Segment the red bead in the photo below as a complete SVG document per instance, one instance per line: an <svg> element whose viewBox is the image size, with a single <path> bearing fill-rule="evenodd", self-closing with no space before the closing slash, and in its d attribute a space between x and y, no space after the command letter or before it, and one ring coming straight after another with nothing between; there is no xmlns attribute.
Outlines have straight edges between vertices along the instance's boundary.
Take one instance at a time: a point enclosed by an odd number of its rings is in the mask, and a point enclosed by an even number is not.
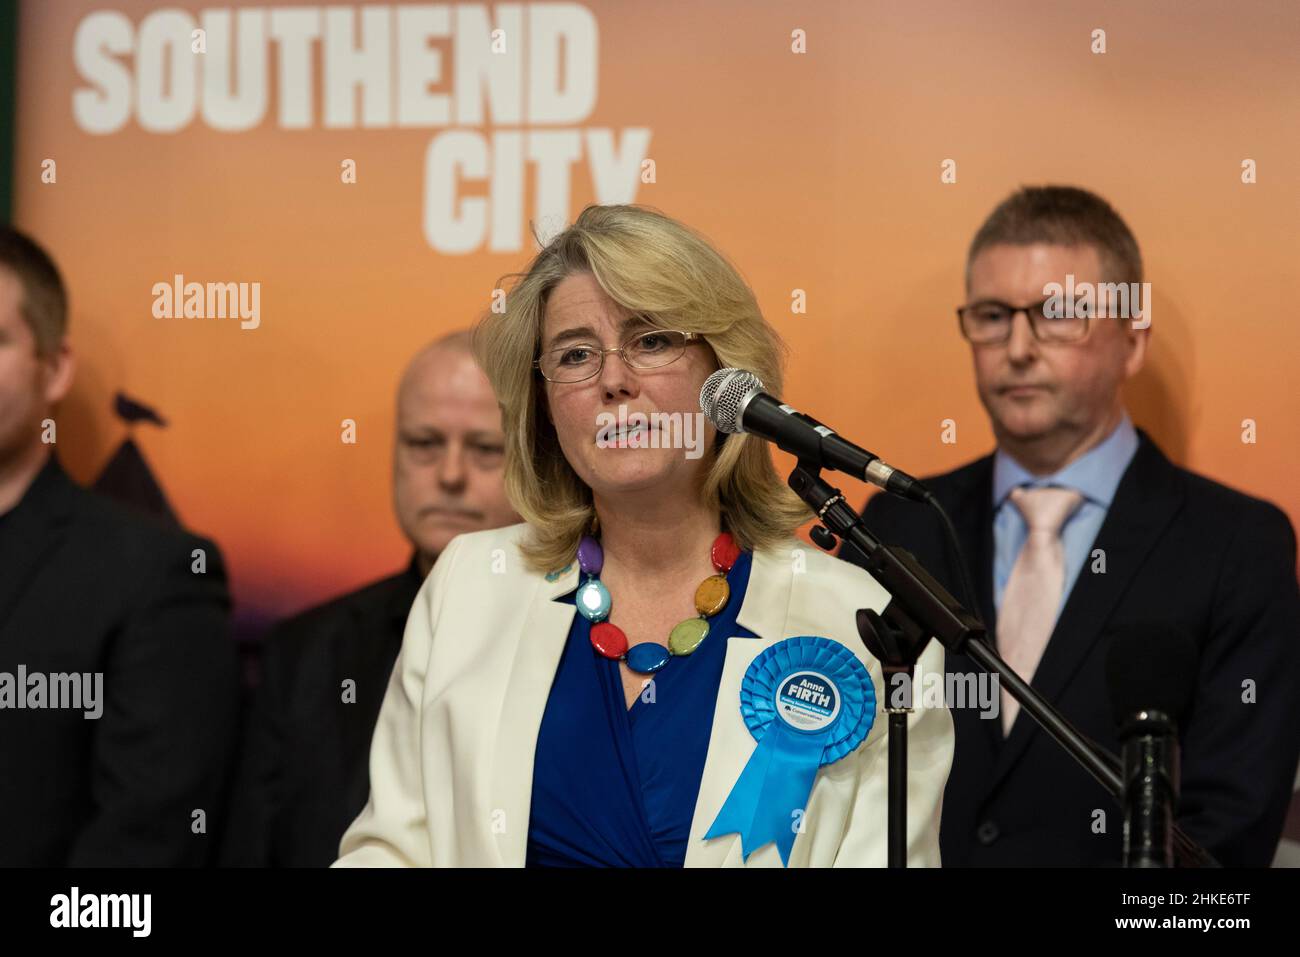
<svg viewBox="0 0 1300 957"><path fill-rule="evenodd" d="M595 650L604 657L617 660L622 658L628 650L628 640L622 629L606 620L592 625L590 633L590 641Z"/></svg>
<svg viewBox="0 0 1300 957"><path fill-rule="evenodd" d="M740 550L728 532L722 532L715 540L711 549L711 559L714 567L724 574L730 571L740 554Z"/></svg>

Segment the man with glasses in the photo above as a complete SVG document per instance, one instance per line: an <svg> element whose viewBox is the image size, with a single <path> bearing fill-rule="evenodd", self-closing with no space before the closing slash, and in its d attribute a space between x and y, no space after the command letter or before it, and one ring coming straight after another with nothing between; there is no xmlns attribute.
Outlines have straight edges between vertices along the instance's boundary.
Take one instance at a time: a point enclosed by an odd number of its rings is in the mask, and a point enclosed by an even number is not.
<svg viewBox="0 0 1300 957"><path fill-rule="evenodd" d="M443 548L458 534L508 525L518 521L503 488L504 439L497 400L471 353L469 332L453 332L423 349L410 362L398 390L393 469L393 510L413 552L405 570L307 611L279 625L265 641L261 683L255 696L223 859L227 865L326 867L336 858L341 835L364 806L369 795L368 752L380 706L415 596Z"/></svg>
<svg viewBox="0 0 1300 957"><path fill-rule="evenodd" d="M971 346L977 388L998 444L994 454L926 482L956 524L979 614L1003 658L1092 740L1118 753L1104 670L1111 637L1151 624L1180 629L1199 651L1196 693L1186 715L1177 715L1182 749L1180 825L1224 864L1266 866L1272 859L1286 814L1300 749L1300 655L1300 596L1295 575L1296 543L1290 523L1280 509L1175 466L1127 416L1120 387L1142 369L1150 336L1150 305L1116 314L1111 299L1064 309L1049 293L1109 283L1142 284L1142 263L1136 239L1106 201L1079 188L1023 188L995 209L972 241L966 266L967 303L957 310L960 330ZM945 795L941 834L943 863L954 866L1119 865L1123 821L1114 800L1003 691L996 719L984 720L978 710L953 708L957 753ZM864 509L865 522L881 540L908 548L954 595L965 598L961 574L930 509L879 495ZM948 672L977 674L973 660L949 653ZM861 564L862 554L846 545L840 556Z"/></svg>

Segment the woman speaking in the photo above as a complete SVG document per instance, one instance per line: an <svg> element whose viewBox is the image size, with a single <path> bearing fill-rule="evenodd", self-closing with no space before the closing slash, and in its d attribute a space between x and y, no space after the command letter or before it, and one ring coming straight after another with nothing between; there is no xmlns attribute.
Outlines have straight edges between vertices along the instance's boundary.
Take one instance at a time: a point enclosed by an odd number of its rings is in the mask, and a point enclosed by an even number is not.
<svg viewBox="0 0 1300 957"><path fill-rule="evenodd" d="M718 435L698 411L701 385L720 366L748 369L781 395L781 344L742 278L708 242L670 217L635 206L591 206L543 248L475 334L475 350L500 400L507 438L505 487L524 524L458 536L442 553L414 603L371 746L369 803L343 837L337 866L880 866L886 862L887 771L882 670L855 632L855 610L885 607L889 596L866 572L805 545L792 533L811 516L778 475L765 442L750 435ZM909 717L908 863L937 866L940 800L952 758L953 726L946 707L919 708ZM924 672L943 674L942 648L932 641L919 664Z"/></svg>

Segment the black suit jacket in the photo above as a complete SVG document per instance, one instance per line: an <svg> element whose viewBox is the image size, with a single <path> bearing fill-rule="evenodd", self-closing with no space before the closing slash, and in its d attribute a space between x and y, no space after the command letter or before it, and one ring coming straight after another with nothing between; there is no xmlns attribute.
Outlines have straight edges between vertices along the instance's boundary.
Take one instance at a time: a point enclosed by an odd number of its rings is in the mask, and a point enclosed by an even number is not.
<svg viewBox="0 0 1300 957"><path fill-rule="evenodd" d="M52 456L17 506L0 518L0 672L102 674L102 716L88 721L81 710L0 709L0 866L196 865L211 862L218 838L237 731L238 693L237 655L228 635L228 595L222 558L214 545L76 486ZM194 572L194 549L205 552L206 572Z"/></svg>
<svg viewBox="0 0 1300 957"><path fill-rule="evenodd" d="M1116 753L1120 747L1111 717L1104 671L1110 628L1159 620L1181 626L1197 641L1201 655L1197 689L1191 711L1180 721L1182 752L1181 826L1225 865L1268 866L1275 851L1292 789L1300 745L1300 599L1296 576L1296 540L1289 521L1279 509L1173 465L1140 429L1140 442L1092 547L1104 550L1105 572L1094 571L1091 557L1078 575L1031 683L1087 736ZM1004 741L1000 719L987 720L971 708L953 710L956 738L954 764L945 793L941 826L941 850L944 866L1051 865L1119 865L1122 845L1122 817L1115 800L1022 712ZM978 612L994 637L992 484L993 455L926 481L956 526L978 596ZM964 601L955 563L932 508L880 494L869 501L863 516L867 527L883 542L908 549L957 598ZM978 675L980 668L964 655L947 654L948 671ZM1255 701L1243 701L1243 681L1255 683ZM840 556L860 563L861 553L846 545Z"/></svg>
<svg viewBox="0 0 1300 957"><path fill-rule="evenodd" d="M369 795L368 759L370 744L387 684L401 645L406 620L422 580L414 558L406 570L287 620L274 629L263 644L263 677L255 695L237 781L232 826L221 861L228 866L326 867L337 859L340 837L364 807ZM355 682L351 701L345 700L345 681Z"/></svg>

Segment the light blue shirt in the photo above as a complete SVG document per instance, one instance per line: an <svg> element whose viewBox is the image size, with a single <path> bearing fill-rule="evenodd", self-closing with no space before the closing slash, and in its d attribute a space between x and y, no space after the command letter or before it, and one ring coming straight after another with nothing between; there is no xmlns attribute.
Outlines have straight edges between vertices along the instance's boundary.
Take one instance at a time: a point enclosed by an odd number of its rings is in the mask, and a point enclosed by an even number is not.
<svg viewBox="0 0 1300 957"><path fill-rule="evenodd" d="M1004 591L1016 559L1027 538L1027 522L1007 496L1016 487L1062 487L1077 491L1084 497L1082 503L1066 521L1061 531L1065 561L1065 581L1057 613L1058 617L1089 554L1113 499L1116 488L1138 448L1139 439L1126 412L1114 431L1101 443L1054 474L1040 477L1032 474L1001 449L995 453L993 480L994 538L994 559L993 578L995 606L1000 613Z"/></svg>

